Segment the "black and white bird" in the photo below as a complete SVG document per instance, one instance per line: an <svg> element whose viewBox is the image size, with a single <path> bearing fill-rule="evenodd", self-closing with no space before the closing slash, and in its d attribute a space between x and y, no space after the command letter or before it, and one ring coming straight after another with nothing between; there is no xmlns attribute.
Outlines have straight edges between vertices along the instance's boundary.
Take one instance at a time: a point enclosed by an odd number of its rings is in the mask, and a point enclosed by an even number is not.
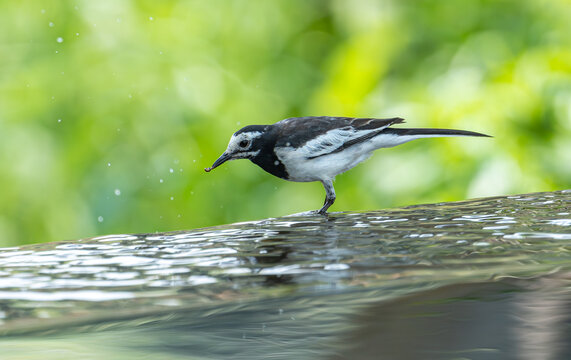
<svg viewBox="0 0 571 360"><path fill-rule="evenodd" d="M307 182L320 181L324 186L326 193L325 203L317 213L324 214L336 199L333 183L335 176L352 168L370 157L374 150L396 146L415 139L432 137L467 136L489 137L489 135L470 131L445 129L403 128L392 128L391 125L403 123L403 118L378 119L370 118L324 117L304 117L288 118L271 125L252 125L244 127L233 134L226 150L210 167L205 169L207 173L229 160L242 159L249 159L268 173L286 180L298 182Z"/></svg>

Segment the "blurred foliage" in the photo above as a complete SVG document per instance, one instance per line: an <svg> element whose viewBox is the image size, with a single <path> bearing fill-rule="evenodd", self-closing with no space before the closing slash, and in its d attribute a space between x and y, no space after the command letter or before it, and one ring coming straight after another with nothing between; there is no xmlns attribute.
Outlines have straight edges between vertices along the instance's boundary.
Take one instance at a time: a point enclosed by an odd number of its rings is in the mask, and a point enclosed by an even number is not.
<svg viewBox="0 0 571 360"><path fill-rule="evenodd" d="M250 0L228 1L31 1L0 1L0 187L0 246L120 233L167 231L270 217L319 208L325 195L320 183L291 183L270 176L248 161L233 161L207 175L204 171L225 148L230 135L243 125L272 123L291 116L322 115L374 117L405 117L410 127L451 127L493 134L495 138L419 140L393 149L381 150L370 160L336 179L337 201L331 210L362 210L491 195L569 188L571 181L571 3L566 0L352 1Z"/></svg>

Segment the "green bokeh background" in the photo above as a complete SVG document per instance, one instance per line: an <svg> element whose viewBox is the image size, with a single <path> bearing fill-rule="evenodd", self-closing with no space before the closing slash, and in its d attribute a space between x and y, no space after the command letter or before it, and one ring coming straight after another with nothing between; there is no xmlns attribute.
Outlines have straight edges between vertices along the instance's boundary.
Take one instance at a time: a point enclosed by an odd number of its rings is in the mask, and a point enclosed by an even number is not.
<svg viewBox="0 0 571 360"><path fill-rule="evenodd" d="M372 159L336 179L337 200L331 211L364 210L494 195L570 188L571 176L571 2L566 0L352 1L273 0L213 1L125 1L119 0L47 1L0 1L0 192L0 246L68 239L107 234L177 230L284 215L319 208L325 195L320 183L291 183L270 176L246 160L230 162L208 174L203 172L225 148L232 132L245 125L273 123L287 117L315 115L374 117L405 117L410 127L451 127L493 134L495 138L429 139L378 151Z"/></svg>

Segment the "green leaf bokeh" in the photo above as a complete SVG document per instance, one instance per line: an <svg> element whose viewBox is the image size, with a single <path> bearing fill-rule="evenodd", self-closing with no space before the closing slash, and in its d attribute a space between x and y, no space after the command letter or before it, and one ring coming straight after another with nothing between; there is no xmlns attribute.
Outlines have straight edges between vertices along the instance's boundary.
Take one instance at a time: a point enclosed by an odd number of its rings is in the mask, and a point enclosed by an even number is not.
<svg viewBox="0 0 571 360"><path fill-rule="evenodd" d="M86 1L0 1L0 181L2 200L0 207L0 246L77 238L113 233L151 232L193 228L276 216L319 208L325 194L319 183L290 183L270 176L247 161L230 162L209 174L203 172L225 148L231 134L244 125L273 123L287 117L317 115L407 118L407 126L457 128L490 133L494 138L420 140L392 149L379 150L372 159L336 179L337 200L331 211L363 210L492 195L570 188L571 182L571 3L566 0L534 1L463 0L459 1L261 1Z"/></svg>

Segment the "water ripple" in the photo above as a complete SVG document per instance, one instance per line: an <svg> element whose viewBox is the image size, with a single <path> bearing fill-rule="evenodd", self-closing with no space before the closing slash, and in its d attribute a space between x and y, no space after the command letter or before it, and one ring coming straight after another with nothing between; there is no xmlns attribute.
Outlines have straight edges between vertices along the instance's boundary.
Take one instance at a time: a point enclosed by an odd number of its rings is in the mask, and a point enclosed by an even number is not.
<svg viewBox="0 0 571 360"><path fill-rule="evenodd" d="M92 312L110 301L128 301L154 308L169 307L251 297L273 297L285 290L289 293L314 292L348 292L365 288L390 290L415 288L420 280L434 285L456 280L488 279L492 276L524 274L571 266L570 200L571 192L561 192L512 196L357 213L332 213L326 217L308 213L183 232L159 234L111 235L76 241L0 249L0 299L3 303L1 313L5 324L15 319L39 317L33 309L39 304L54 316L79 316L89 308ZM61 301L71 302L72 306L62 306Z"/></svg>

